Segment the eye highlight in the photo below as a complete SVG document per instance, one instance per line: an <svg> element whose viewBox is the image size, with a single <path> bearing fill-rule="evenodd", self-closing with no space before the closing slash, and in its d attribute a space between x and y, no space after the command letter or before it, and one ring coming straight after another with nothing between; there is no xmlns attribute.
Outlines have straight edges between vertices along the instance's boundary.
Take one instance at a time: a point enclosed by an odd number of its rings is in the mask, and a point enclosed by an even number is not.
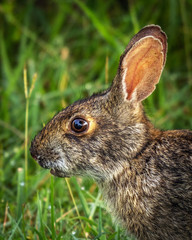
<svg viewBox="0 0 192 240"><path fill-rule="evenodd" d="M88 129L89 125L87 121L82 118L75 118L71 123L71 130L75 132L76 133L82 133L86 131Z"/></svg>

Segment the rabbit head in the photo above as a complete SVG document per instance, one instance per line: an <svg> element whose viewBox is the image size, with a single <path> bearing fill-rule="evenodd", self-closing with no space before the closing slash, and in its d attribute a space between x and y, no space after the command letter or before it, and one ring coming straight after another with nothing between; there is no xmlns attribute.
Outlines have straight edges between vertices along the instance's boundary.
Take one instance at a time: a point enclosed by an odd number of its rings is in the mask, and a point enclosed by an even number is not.
<svg viewBox="0 0 192 240"><path fill-rule="evenodd" d="M165 62L167 49L166 36L161 30L159 26L151 25L144 28L134 36L121 56L117 74L111 87L102 93L96 94L87 99L81 100L76 102L60 112L50 121L32 141L30 150L33 158L44 168L51 169L52 174L59 177L69 177L73 175L87 175L92 177L99 181L104 181L114 174L118 169L123 167L124 163L129 161L141 151L150 136L152 126L145 116L141 102L153 92L162 72Z"/></svg>

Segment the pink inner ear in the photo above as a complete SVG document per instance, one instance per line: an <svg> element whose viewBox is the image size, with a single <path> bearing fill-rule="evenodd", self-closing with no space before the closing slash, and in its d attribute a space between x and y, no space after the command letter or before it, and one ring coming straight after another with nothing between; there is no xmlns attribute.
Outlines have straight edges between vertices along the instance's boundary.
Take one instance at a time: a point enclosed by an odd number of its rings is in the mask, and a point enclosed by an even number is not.
<svg viewBox="0 0 192 240"><path fill-rule="evenodd" d="M160 41L152 36L148 36L143 38L134 45L124 58L122 64L124 86L127 93L127 99L130 100L134 97L138 101L142 101L151 94L154 90L156 85L159 81L160 76L163 68L163 61L164 57L163 52L163 47Z"/></svg>

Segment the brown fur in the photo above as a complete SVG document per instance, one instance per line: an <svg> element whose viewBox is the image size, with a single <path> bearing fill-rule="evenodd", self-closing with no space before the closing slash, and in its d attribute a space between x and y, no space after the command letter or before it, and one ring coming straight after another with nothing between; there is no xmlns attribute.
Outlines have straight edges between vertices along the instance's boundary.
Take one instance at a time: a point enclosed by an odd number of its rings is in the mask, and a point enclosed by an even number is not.
<svg viewBox="0 0 192 240"><path fill-rule="evenodd" d="M104 198L110 211L125 228L139 239L146 240L168 240L192 239L192 132L187 130L177 131L161 131L154 128L145 115L143 109L141 101L151 94L160 78L159 71L155 74L148 63L144 70L149 75L153 74L156 80L145 79L142 67L137 67L142 53L138 53L133 63L134 71L130 71L128 77L125 72L130 64L129 52L139 51L138 42L144 38L144 42L150 47L151 42L155 42L154 52L146 62L153 60L153 56L161 53L164 59L156 62L158 68L162 70L165 63L167 47L166 42L166 36L158 26L150 25L141 30L131 41L120 59L120 63L117 75L114 80L112 87L103 93L94 95L90 98L78 101L57 114L41 131L32 142L30 152L42 167L51 169L53 175L61 177L69 177L73 175L88 175L97 181L103 193ZM70 125L73 119L82 118L88 122L89 126L85 132L75 133ZM141 77L134 78L131 72ZM133 86L129 94L130 84Z"/></svg>

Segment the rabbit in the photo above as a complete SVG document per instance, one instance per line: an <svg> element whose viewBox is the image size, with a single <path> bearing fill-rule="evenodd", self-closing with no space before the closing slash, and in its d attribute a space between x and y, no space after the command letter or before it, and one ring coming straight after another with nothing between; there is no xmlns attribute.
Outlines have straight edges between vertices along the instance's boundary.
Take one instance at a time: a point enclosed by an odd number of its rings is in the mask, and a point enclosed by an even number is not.
<svg viewBox="0 0 192 240"><path fill-rule="evenodd" d="M167 37L158 25L148 25L139 31L131 40L121 56L117 73L110 88L101 93L95 94L86 99L79 100L58 113L53 118L37 135L32 142L30 150L32 156L42 168L49 169L51 174L58 177L89 176L97 182L101 190L108 209L121 226L128 232L140 240L187 240L192 239L192 131L186 130L175 130L163 131L155 128L145 114L142 103L154 90L159 80L166 61L167 49Z"/></svg>

